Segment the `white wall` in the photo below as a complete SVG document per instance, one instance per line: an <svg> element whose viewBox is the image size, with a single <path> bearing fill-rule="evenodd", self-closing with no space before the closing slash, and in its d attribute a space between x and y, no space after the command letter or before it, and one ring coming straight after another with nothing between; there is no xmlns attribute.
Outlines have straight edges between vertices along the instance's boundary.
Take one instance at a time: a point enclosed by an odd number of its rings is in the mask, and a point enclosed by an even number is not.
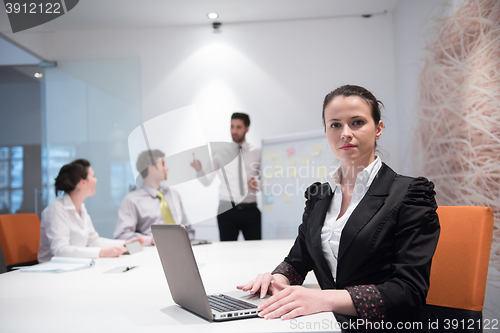
<svg viewBox="0 0 500 333"><path fill-rule="evenodd" d="M456 9L463 0L423 0L415 1L403 0L398 2L394 12L394 36L396 79L397 120L399 127L397 133L399 142L398 151L400 171L405 174L415 176L419 175L412 175L410 154L411 154L412 135L416 121L416 117L419 88L419 76L423 66L426 53L425 47L433 36L432 28L437 17L446 17Z"/></svg>
<svg viewBox="0 0 500 333"><path fill-rule="evenodd" d="M418 96L419 75L423 67L426 54L425 47L432 37L432 28L437 17L446 17L450 15L460 7L464 0L430 0L408 1L403 0L398 3L394 13L394 18L396 69L397 105L399 147L399 164L403 173L411 174L410 155L411 135L416 119ZM500 315L499 299L500 291L497 285L494 274L495 270L492 266L489 278L492 281L487 281L483 313L485 323L497 322Z"/></svg>
<svg viewBox="0 0 500 333"><path fill-rule="evenodd" d="M23 34L21 42L48 59L60 61L68 60L139 57L141 62L142 116L145 121L165 112L195 103L199 109L205 129L205 137L210 141L229 141L229 117L234 110L251 114L252 125L247 140L259 145L262 138L285 134L315 130L322 127L321 111L324 95L342 84L357 84L367 87L385 104L384 118L386 128L380 144L385 161L395 169L399 170L394 58L393 17L390 13L370 18L345 18L269 23L223 25L220 33L213 33L210 26L200 26L157 29L53 33L44 36L48 42L41 44L34 38ZM197 209L215 209L196 202ZM211 194L217 197L217 187L213 186ZM188 212L194 207L187 204ZM215 230L214 219L211 223Z"/></svg>
<svg viewBox="0 0 500 333"><path fill-rule="evenodd" d="M140 67L138 58L123 58L118 60L59 61L58 66L46 69L44 77L45 86L46 132L45 142L48 154L47 166L48 172L48 203L55 199L53 184L61 166L77 158L85 158L90 161L98 181L96 195L86 200L85 204L96 230L104 237L112 237L121 201L128 192L129 186L135 184L128 157L127 143L129 134L133 129L141 124L140 99Z"/></svg>
<svg viewBox="0 0 500 333"><path fill-rule="evenodd" d="M386 149L394 156L391 136L392 114L395 108L394 58L393 53L392 14L367 18L350 18L274 23L246 24L223 26L221 34L214 34L209 26L169 28L163 29L52 33L44 56L50 59L65 60L111 58L139 56L141 60L143 113L144 121L157 115L195 102L205 118L207 138L211 140L230 139L228 116L235 110L247 111L252 117L253 125L249 139L257 143L262 137L313 130L321 126L321 106L324 95L341 84L352 83L363 85L372 90L387 106L386 116L388 123Z"/></svg>

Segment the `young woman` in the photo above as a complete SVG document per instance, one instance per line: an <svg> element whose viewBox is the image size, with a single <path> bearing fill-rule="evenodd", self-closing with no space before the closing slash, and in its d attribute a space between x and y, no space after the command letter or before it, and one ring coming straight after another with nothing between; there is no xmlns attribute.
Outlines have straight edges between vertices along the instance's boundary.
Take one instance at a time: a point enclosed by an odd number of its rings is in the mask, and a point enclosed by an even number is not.
<svg viewBox="0 0 500 333"><path fill-rule="evenodd" d="M258 275L256 279L236 288L253 293L260 293L261 297L268 293L273 296L260 306L260 316L268 319L280 317L284 319L321 312L333 311L340 322L353 321L360 319L372 322L392 322L395 329L397 322L409 322L418 320L418 314L424 305L428 289L431 262L437 243L440 231L433 183L422 177L412 178L398 175L375 155L376 141L382 136L383 128L378 100L367 89L357 86L343 86L326 95L323 106L323 119L328 143L333 153L340 161L341 165L331 176L329 183L311 185L306 192L306 206L298 236L288 256L273 272ZM313 269L322 290L313 290L300 287L307 273Z"/></svg>
<svg viewBox="0 0 500 333"><path fill-rule="evenodd" d="M96 179L92 168L86 159L78 159L62 167L55 181L55 187L56 195L63 190L64 195L53 202L42 212L41 227L41 236L38 254L38 262L48 262L52 256L92 258L103 257L117 257L126 251L124 244L138 240L143 244L147 241L141 237L129 241L108 239L100 237L94 228L91 219L86 210L84 203L86 198L95 194Z"/></svg>

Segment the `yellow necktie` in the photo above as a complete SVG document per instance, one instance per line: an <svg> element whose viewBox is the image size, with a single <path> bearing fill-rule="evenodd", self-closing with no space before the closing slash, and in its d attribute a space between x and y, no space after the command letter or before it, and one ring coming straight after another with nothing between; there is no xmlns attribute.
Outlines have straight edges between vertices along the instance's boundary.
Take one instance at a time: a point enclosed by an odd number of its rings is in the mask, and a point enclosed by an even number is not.
<svg viewBox="0 0 500 333"><path fill-rule="evenodd" d="M164 223L164 224L169 225L174 225L176 224L174 220L173 216L166 200L165 199L164 195L160 192L158 192L156 197L160 199L160 207Z"/></svg>

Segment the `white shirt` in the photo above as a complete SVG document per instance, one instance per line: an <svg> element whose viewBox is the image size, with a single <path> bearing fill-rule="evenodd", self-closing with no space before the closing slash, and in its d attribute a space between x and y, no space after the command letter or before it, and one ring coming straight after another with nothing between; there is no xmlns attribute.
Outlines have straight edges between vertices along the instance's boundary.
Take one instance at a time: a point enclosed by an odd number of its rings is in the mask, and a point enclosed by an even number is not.
<svg viewBox="0 0 500 333"><path fill-rule="evenodd" d="M322 250L326 260L331 270L333 278L336 278L338 251L342 231L352 213L365 195L367 191L380 169L382 165L380 158L376 156L376 159L361 172L357 176L351 201L346 211L341 217L337 219L340 213L342 200L341 183L341 178L342 172L341 167L337 168L330 176L330 184L332 187L334 195L327 213L321 233Z"/></svg>
<svg viewBox="0 0 500 333"><path fill-rule="evenodd" d="M179 194L168 187L161 188L157 190L148 186L143 186L142 188L134 191L126 195L121 204L118 213L118 217L114 233L114 238L128 240L141 236L143 237L152 238L151 226L164 223L160 207L160 200L157 196L158 191L163 193L176 224L181 224L185 226L190 236L194 238L194 229L191 228L183 207Z"/></svg>
<svg viewBox="0 0 500 333"><path fill-rule="evenodd" d="M77 212L75 207L69 195L64 193L64 196L57 199L44 209L42 213L40 236L40 242L38 254L38 261L43 262L50 261L51 256L91 258L98 258L101 248L124 244L124 240L113 240L100 237L94 228L90 217L87 212L83 202L80 209L81 217Z"/></svg>
<svg viewBox="0 0 500 333"><path fill-rule="evenodd" d="M243 186L244 192L249 194L241 196L239 184L238 161L238 145L233 142L232 145L234 149L221 149L213 152L213 159L214 167L217 171L206 174L203 169L197 172L197 176L201 183L206 186L210 185L214 179L216 174L220 176L221 184L219 190L219 198L223 201L233 201L236 203L252 203L256 202L256 191L248 187L248 180L253 176L257 181L260 171L260 166L261 158L260 149L250 144L245 141L241 146L242 159L244 164L243 181ZM229 193L221 168L225 171L231 195Z"/></svg>

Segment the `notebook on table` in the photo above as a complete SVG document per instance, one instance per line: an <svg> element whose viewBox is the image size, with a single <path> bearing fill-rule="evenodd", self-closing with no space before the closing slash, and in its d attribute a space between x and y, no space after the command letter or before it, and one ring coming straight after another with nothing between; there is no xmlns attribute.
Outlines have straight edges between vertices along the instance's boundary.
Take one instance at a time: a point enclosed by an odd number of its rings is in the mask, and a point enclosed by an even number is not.
<svg viewBox="0 0 500 333"><path fill-rule="evenodd" d="M188 310L210 321L222 321L243 318L250 318L258 316L257 306L263 301L255 295L246 295L244 299L225 294L207 295L198 269L187 232L181 225L153 225L152 230L156 245L172 297L175 303Z"/></svg>
<svg viewBox="0 0 500 333"><path fill-rule="evenodd" d="M87 268L91 267L95 265L94 259L88 258L59 257L53 256L49 262L47 262L31 266L19 267L20 272L33 272L38 273L42 272L47 273L59 273L73 271Z"/></svg>

